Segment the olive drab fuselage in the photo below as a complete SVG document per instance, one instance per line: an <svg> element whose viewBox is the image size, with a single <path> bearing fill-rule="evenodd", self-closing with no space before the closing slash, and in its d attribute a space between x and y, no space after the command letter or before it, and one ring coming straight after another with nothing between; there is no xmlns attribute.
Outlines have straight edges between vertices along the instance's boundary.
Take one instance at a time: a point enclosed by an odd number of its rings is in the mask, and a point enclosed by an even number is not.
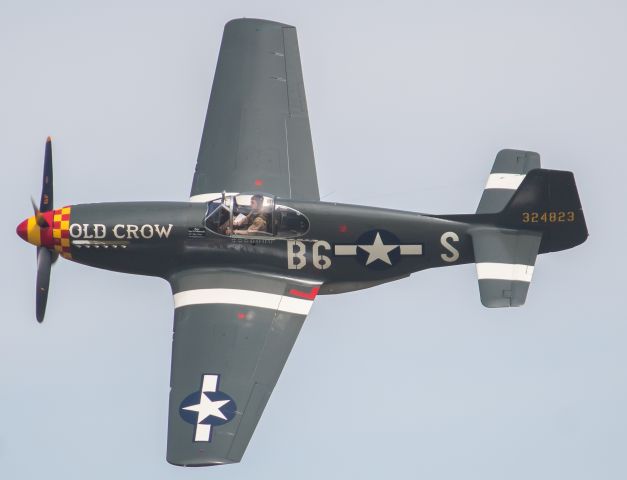
<svg viewBox="0 0 627 480"><path fill-rule="evenodd" d="M405 276L423 269L473 262L473 251L466 223L414 213L377 208L322 202L305 202L277 199L283 209L292 209L307 218L307 231L294 234L221 234L207 227L208 204L188 202L145 202L85 204L72 206L67 227L72 261L109 270L167 278L177 270L192 268L213 268L251 270L323 282L320 293L337 293L364 288Z"/></svg>

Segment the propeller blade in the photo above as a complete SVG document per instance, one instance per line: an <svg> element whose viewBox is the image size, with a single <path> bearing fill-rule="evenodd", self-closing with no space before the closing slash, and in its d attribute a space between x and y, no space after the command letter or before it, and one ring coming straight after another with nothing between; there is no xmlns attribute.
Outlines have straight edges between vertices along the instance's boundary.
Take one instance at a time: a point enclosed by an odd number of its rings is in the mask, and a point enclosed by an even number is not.
<svg viewBox="0 0 627 480"><path fill-rule="evenodd" d="M31 196L31 201L35 217L38 225L43 228L49 227L48 223L44 217L41 214L40 210L38 209L34 199Z"/></svg>
<svg viewBox="0 0 627 480"><path fill-rule="evenodd" d="M48 137L46 142L43 175L41 198L40 202L39 211L44 212L52 210L53 206L53 175L52 158L51 137Z"/></svg>
<svg viewBox="0 0 627 480"><path fill-rule="evenodd" d="M46 308L51 270L52 260L51 252L46 248L40 246L37 250L37 261L38 265L37 269L36 290L36 317L38 322L41 323L44 318Z"/></svg>

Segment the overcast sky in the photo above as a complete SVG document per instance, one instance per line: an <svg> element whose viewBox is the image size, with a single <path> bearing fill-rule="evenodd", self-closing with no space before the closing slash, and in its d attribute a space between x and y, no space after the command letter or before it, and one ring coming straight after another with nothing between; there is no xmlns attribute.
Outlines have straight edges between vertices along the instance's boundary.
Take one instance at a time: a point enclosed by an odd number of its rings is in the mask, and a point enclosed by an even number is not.
<svg viewBox="0 0 627 480"><path fill-rule="evenodd" d="M3 309L0 347L0 479L111 479L378 478L473 479L627 479L627 330L625 309L627 130L627 4L622 1L459 1L357 2L235 1L39 2L3 0L0 4L0 160L5 172L0 191L3 219L0 254L4 273L0 278ZM228 20L241 16L266 18L297 26L321 193L326 200L439 213L473 213L496 153L503 147L538 151L546 168L574 170L590 233L589 241L575 249L539 258L525 307L490 310L481 307L474 265L427 271L398 282L360 292L317 299L241 464L205 469L183 469L165 463L173 303L165 281L92 269L63 260L54 265L46 322L38 326L34 316L35 249L15 236L15 225L30 214L29 196L39 197L45 137L52 134L55 166L55 206L102 201L184 200L188 197L223 27Z"/></svg>

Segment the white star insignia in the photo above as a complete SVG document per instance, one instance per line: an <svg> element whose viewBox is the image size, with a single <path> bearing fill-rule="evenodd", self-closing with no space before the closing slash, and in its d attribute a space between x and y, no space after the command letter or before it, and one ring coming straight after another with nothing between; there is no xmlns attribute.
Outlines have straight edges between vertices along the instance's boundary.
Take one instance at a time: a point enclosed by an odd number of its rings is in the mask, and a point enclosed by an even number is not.
<svg viewBox="0 0 627 480"><path fill-rule="evenodd" d="M220 410L224 405L230 402L230 400L212 401L205 393L201 393L200 402L197 404L182 408L185 410L198 412L198 418L197 423L200 423L211 415L227 421L227 417Z"/></svg>
<svg viewBox="0 0 627 480"><path fill-rule="evenodd" d="M381 260L389 265L393 265L392 264L388 254L400 245L388 245L384 244L382 240L379 232L377 232L376 236L372 245L357 245L361 248L366 251L369 255L365 265L368 265L373 262L377 260Z"/></svg>

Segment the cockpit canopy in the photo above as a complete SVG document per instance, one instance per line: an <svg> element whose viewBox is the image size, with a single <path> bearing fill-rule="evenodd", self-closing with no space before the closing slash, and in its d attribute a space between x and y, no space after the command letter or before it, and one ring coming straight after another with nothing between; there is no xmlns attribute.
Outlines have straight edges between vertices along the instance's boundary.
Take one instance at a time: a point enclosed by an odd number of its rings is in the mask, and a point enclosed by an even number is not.
<svg viewBox="0 0 627 480"><path fill-rule="evenodd" d="M309 230L309 222L305 215L290 207L275 202L275 197L271 195L254 193L230 194L224 194L212 201L208 202L205 217L205 227L218 235L233 236L258 237L293 238L303 235Z"/></svg>

